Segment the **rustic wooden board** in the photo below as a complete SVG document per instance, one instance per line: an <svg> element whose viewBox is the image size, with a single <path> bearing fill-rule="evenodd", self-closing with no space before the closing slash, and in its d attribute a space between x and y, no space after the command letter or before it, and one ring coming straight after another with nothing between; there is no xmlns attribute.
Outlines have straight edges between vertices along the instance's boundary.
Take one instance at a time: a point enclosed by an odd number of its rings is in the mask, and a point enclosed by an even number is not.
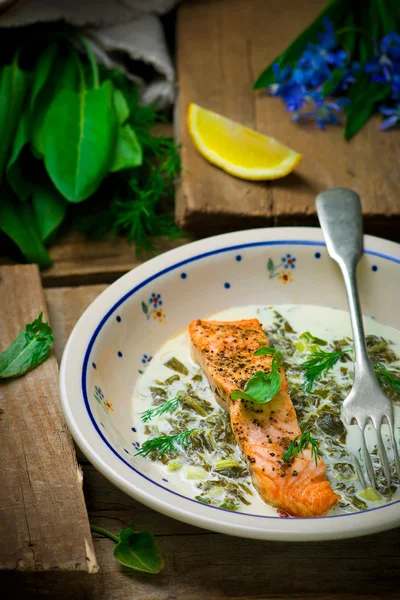
<svg viewBox="0 0 400 600"><path fill-rule="evenodd" d="M266 97L264 92L252 92L252 85L262 70L316 17L326 0L288 0L284 3L280 0L192 0L181 4L178 10L177 41L178 53L179 101L177 134L182 143L183 174L176 207L177 221L188 231L200 235L255 226L274 225L316 224L315 197L319 190L330 187L350 187L360 194L366 221L365 228L367 232L400 240L400 174L396 158L400 142L400 131L378 132L379 117L372 119L364 129L349 142L342 140L343 128L333 127L323 133L313 125L293 125L280 99ZM274 137L303 154L303 159L295 173L274 182L246 182L226 174L203 159L192 144L186 124L187 108L191 101Z"/></svg>
<svg viewBox="0 0 400 600"><path fill-rule="evenodd" d="M189 238L182 238L175 240L160 238L154 242L154 251L148 251L137 254L134 245L129 244L124 238L109 238L101 240L89 240L81 233L71 230L58 238L56 243L50 249L50 254L53 260L53 265L42 271L42 277L43 285L47 287L103 283L104 282L111 283L134 267L155 256L186 243Z"/></svg>
<svg viewBox="0 0 400 600"><path fill-rule="evenodd" d="M0 381L0 404L1 410L0 425L1 465L0 476L0 570L24 571L66 571L95 572L97 568L82 489L82 476L77 464L71 439L61 414L58 396L58 369L55 355L51 355L49 359L33 371L18 379ZM7 347L26 324L33 321L41 311L47 314L39 273L36 266L0 267L0 349Z"/></svg>
<svg viewBox="0 0 400 600"><path fill-rule="evenodd" d="M100 570L95 576L77 581L70 579L67 595L62 595L60 582L43 577L33 581L40 593L51 590L55 597L75 599L77 594L98 600L130 600L134 597L149 600L231 600L238 598L245 600L394 600L399 597L398 582L400 574L400 529L358 539L321 543L301 543L293 544L248 540L220 535L190 526L153 511L132 499L112 485L82 457L84 480L84 491L91 523L115 531L134 523L138 528L147 529L155 534L165 555L167 568L159 577L149 577L130 572L116 563L112 554L114 544L109 540L95 536L94 542ZM71 330L85 308L106 286L96 285L76 288L48 289L45 294L55 332L57 353L60 355ZM33 585L31 577L20 582L24 590ZM11 591L17 589L15 579L7 582Z"/></svg>

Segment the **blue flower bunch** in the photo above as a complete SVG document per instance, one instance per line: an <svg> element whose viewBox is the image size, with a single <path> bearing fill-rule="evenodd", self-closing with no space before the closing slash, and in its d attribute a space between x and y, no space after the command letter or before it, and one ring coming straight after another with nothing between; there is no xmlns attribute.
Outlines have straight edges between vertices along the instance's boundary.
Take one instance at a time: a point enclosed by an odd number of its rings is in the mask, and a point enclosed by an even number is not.
<svg viewBox="0 0 400 600"><path fill-rule="evenodd" d="M390 87L390 93L388 96L390 104L383 105L378 107L381 114L387 117L382 123L380 127L383 130L390 128L400 122L400 34L395 32L391 32L384 37L379 45L376 49L376 53L373 59L367 62L365 66L365 72L370 74L371 82L385 85Z"/></svg>
<svg viewBox="0 0 400 600"><path fill-rule="evenodd" d="M327 124L340 124L339 116L344 106L349 105L350 101L347 97L341 97L335 100L324 95L324 86L332 77L334 70L343 68L343 76L336 86L337 90L345 90L355 79L355 75L358 68L358 64L347 66L349 59L347 52L339 46L336 40L332 22L328 19L324 19L325 32L318 35L318 43L308 43L305 50L293 68L287 67L281 69L276 62L272 66L275 82L266 87L268 95L280 97L284 102L288 111L292 114L292 120L297 122L303 119L315 119L317 126L324 130ZM311 106L312 110L303 110Z"/></svg>
<svg viewBox="0 0 400 600"><path fill-rule="evenodd" d="M265 88L268 95L281 98L295 123L312 119L321 130L330 124L340 124L343 113L346 121L344 136L348 140L366 123L372 114L378 110L385 118L380 129L387 129L400 122L400 34L394 30L400 25L400 10L394 11L395 1L387 0L383 3L376 0L363 0L362 9L357 0L332 0L320 16L262 73L254 85L253 89Z"/></svg>

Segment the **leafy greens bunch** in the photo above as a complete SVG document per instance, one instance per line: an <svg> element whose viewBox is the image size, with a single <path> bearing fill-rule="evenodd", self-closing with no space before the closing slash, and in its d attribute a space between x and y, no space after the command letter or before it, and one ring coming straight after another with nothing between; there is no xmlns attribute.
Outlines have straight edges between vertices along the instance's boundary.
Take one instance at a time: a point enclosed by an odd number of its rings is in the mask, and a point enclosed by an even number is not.
<svg viewBox="0 0 400 600"><path fill-rule="evenodd" d="M253 89L266 88L268 94L282 99L294 122L313 118L320 129L325 129L327 124L340 124L339 116L344 109L346 120L344 139L349 139L356 134L377 109L386 117L380 129L386 129L400 122L400 36L398 32L400 24L400 3L396 0L331 0L314 22L263 72L254 84Z"/></svg>
<svg viewBox="0 0 400 600"><path fill-rule="evenodd" d="M69 211L79 227L89 234L100 238L108 232L124 235L139 248L150 247L149 237L156 235L179 235L171 216L162 204L167 196L172 194L173 184L180 169L180 161L176 146L170 138L152 136L151 129L160 116L151 108L139 106L136 88L119 72L99 67L87 39L76 31L47 32L38 46L37 36L17 44L8 63L0 68L0 228L18 247L27 260L45 267L52 263L45 245L51 241Z"/></svg>

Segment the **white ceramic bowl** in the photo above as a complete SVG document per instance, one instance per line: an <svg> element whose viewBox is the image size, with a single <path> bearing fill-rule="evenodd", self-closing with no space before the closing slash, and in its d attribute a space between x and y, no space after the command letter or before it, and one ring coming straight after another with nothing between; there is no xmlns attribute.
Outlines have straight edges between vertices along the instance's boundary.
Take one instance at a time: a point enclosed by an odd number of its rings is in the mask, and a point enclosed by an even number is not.
<svg viewBox="0 0 400 600"><path fill-rule="evenodd" d="M345 294L339 270L327 254L321 231L313 228L272 228L240 232L213 237L178 248L151 260L128 273L103 292L85 312L73 330L63 356L60 378L62 405L68 425L77 443L88 458L106 477L123 491L152 508L175 518L205 528L242 537L288 541L335 539L364 535L400 525L400 501L364 512L313 519L286 519L233 512L200 503L188 497L165 480L156 464L134 456L136 444L131 401L134 385L152 355L167 339L186 327L191 320L237 305L298 303L347 308ZM400 245L382 239L365 236L365 253L358 270L363 313L400 330ZM276 266L283 263L280 276L271 277L267 267L270 258ZM283 257L296 257L295 268L284 269Z"/></svg>

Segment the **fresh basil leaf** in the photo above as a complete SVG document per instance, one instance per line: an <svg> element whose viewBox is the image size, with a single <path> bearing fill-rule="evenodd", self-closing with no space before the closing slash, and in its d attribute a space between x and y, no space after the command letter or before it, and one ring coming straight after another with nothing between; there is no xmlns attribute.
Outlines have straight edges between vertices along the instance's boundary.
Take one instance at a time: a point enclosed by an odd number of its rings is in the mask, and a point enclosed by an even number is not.
<svg viewBox="0 0 400 600"><path fill-rule="evenodd" d="M106 81L97 89L88 90L82 89L77 93L66 90L57 95L50 106L45 119L43 134L44 160L47 171L55 186L65 198L74 203L83 201L95 192L110 169L115 152L117 133L117 122L113 99L113 87L110 81Z"/></svg>
<svg viewBox="0 0 400 600"><path fill-rule="evenodd" d="M36 263L42 268L49 266L52 261L44 246L38 230L34 213L30 204L28 203L21 204L17 202L11 191L9 191L3 186L0 191L0 229L17 245L24 256L30 263Z"/></svg>
<svg viewBox="0 0 400 600"><path fill-rule="evenodd" d="M49 108L54 99L63 91L68 90L74 91L76 86L77 78L76 66L71 57L62 58L58 57L55 61L52 70L38 96L32 115L31 150L35 157L39 158L43 157L44 152L43 141L43 132L46 115Z"/></svg>
<svg viewBox="0 0 400 600"><path fill-rule="evenodd" d="M43 183L34 185L32 196L32 203L38 226L39 233L43 242L47 242L54 232L58 229L65 217L67 209L67 202L63 196L49 183Z"/></svg>
<svg viewBox="0 0 400 600"><path fill-rule="evenodd" d="M136 167L142 165L143 157L142 148L134 131L129 124L119 127L114 159L113 163L110 169L111 172L119 171L124 169Z"/></svg>
<svg viewBox="0 0 400 600"><path fill-rule="evenodd" d="M21 331L18 336L7 349L0 353L0 378L8 378L20 376L33 369L46 360L50 352L51 345L53 344L54 340L50 326L42 321L43 313L40 313L39 317L30 324L26 325L25 331Z"/></svg>
<svg viewBox="0 0 400 600"><path fill-rule="evenodd" d="M58 48L57 44L54 43L49 45L39 58L35 67L32 87L29 102L29 109L31 112L34 110L37 99L50 74L56 59Z"/></svg>
<svg viewBox="0 0 400 600"><path fill-rule="evenodd" d="M264 356L268 355L275 354L276 350L276 349L271 347L265 346L263 346L259 348L254 352L255 357L256 356Z"/></svg>
<svg viewBox="0 0 400 600"><path fill-rule="evenodd" d="M156 574L161 572L164 567L164 559L154 537L150 532L142 531L135 531L131 526L119 532L119 541L115 547L114 552L114 557L123 565L142 572Z"/></svg>
<svg viewBox="0 0 400 600"><path fill-rule="evenodd" d="M129 116L130 112L128 104L123 93L118 89L114 89L114 104L118 120L121 125L125 123Z"/></svg>
<svg viewBox="0 0 400 600"><path fill-rule="evenodd" d="M232 391L231 398L234 400L240 398L251 401L255 403L266 403L273 399L280 389L281 385L281 377L277 365L273 362L271 371L269 374L262 371L256 371L252 378L247 381L243 392L239 390Z"/></svg>
<svg viewBox="0 0 400 600"><path fill-rule="evenodd" d="M17 127L18 122L31 78L31 74L23 70L18 67L18 58L17 55L12 64L4 67L0 71L0 138L1 142L0 147L0 182L7 162L10 149Z"/></svg>
<svg viewBox="0 0 400 600"><path fill-rule="evenodd" d="M256 356L260 356L273 355L276 366L280 366L283 360L283 353L279 350L278 349L267 346L263 346L259 348L254 352L255 357Z"/></svg>
<svg viewBox="0 0 400 600"><path fill-rule="evenodd" d="M273 399L280 389L281 383L281 377L278 369L273 362L271 372L267 374L261 371L257 371L253 377L245 384L245 392L253 398L253 402L260 403L266 403Z"/></svg>
<svg viewBox="0 0 400 600"><path fill-rule="evenodd" d="M329 18L335 26L341 19L346 10L345 3L341 0L332 0L312 23L290 44L288 48L269 65L256 81L253 86L253 90L263 88L273 83L275 79L274 73L271 64L276 63L282 68L289 65L293 66L305 49L308 42L315 41L317 34L322 32L324 28L323 23L324 18Z"/></svg>
<svg viewBox="0 0 400 600"><path fill-rule="evenodd" d="M239 390L234 390L231 394L231 399L235 401L235 400L242 399L252 402L253 402L253 397L243 391Z"/></svg>

